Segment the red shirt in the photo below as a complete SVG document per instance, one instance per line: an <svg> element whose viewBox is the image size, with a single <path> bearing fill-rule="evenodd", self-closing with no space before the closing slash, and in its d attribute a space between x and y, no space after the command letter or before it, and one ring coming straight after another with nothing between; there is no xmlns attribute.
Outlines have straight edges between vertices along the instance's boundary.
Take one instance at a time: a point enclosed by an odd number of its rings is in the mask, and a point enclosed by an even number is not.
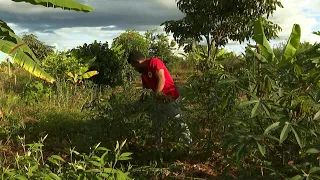
<svg viewBox="0 0 320 180"><path fill-rule="evenodd" d="M165 83L163 88L162 93L173 98L173 99L177 99L180 95L169 72L164 64L160 59L156 58L152 58L145 61L147 65L146 70L146 71L141 74L142 82L143 85L150 88L154 91L156 91L157 84L156 71L162 69L164 70Z"/></svg>

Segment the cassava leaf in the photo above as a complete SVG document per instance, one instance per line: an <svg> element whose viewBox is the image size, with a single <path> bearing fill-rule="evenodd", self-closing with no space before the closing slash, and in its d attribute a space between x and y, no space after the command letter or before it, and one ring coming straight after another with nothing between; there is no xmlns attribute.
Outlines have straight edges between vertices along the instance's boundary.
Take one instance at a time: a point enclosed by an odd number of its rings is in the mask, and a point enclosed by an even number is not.
<svg viewBox="0 0 320 180"><path fill-rule="evenodd" d="M265 129L264 134L267 134L271 131L277 128L279 128L280 122L277 122L272 124L267 128Z"/></svg>
<svg viewBox="0 0 320 180"><path fill-rule="evenodd" d="M295 129L291 126L290 126L292 131L293 131L294 134L298 144L299 144L300 148L303 148L303 146L301 142L301 140L298 134Z"/></svg>
<svg viewBox="0 0 320 180"><path fill-rule="evenodd" d="M285 140L287 139L289 131L290 131L290 127L291 127L289 123L287 121L281 132L280 137L280 143L279 141L280 144Z"/></svg>
<svg viewBox="0 0 320 180"><path fill-rule="evenodd" d="M255 106L253 108L251 112L251 118L255 117L257 115L258 109L259 108L261 103L260 100L255 104Z"/></svg>

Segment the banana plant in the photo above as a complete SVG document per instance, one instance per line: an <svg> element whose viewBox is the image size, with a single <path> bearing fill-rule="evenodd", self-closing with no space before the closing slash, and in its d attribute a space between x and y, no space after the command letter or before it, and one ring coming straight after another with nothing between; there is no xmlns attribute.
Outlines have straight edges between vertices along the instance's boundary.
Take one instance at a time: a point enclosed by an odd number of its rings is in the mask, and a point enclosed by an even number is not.
<svg viewBox="0 0 320 180"><path fill-rule="evenodd" d="M79 69L74 71L75 72L69 72L66 74L70 77L69 80L73 82L74 86L74 92L76 89L77 85L83 83L84 78L85 79L88 79L100 73L97 71L88 71L93 62L97 59L96 58L92 58L92 59L87 60Z"/></svg>
<svg viewBox="0 0 320 180"><path fill-rule="evenodd" d="M53 83L55 80L39 66L40 63L32 51L19 37L15 35L13 30L3 21L0 20L0 50L5 53L9 55L15 63L16 63L35 76L45 80L51 83Z"/></svg>

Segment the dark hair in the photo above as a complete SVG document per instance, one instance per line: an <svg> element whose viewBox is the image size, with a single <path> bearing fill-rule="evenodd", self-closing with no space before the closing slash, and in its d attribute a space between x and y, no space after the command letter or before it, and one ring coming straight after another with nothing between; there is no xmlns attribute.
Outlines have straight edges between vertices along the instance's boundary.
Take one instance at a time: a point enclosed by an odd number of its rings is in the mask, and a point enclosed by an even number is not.
<svg viewBox="0 0 320 180"><path fill-rule="evenodd" d="M145 58L145 57L140 51L134 50L135 51L131 51L129 55L127 60L129 64L130 64L137 61L142 60L146 59Z"/></svg>

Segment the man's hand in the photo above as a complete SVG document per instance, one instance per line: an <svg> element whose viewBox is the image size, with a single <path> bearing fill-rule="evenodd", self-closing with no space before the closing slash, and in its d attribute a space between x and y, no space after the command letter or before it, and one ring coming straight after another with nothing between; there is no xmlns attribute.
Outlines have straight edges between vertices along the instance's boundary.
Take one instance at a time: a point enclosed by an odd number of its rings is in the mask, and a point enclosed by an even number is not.
<svg viewBox="0 0 320 180"><path fill-rule="evenodd" d="M146 92L143 92L140 96L138 102L140 102L140 103L145 101L146 97Z"/></svg>
<svg viewBox="0 0 320 180"><path fill-rule="evenodd" d="M171 99L169 97L161 92L155 92L155 99L158 100L162 101L163 102L167 102Z"/></svg>

